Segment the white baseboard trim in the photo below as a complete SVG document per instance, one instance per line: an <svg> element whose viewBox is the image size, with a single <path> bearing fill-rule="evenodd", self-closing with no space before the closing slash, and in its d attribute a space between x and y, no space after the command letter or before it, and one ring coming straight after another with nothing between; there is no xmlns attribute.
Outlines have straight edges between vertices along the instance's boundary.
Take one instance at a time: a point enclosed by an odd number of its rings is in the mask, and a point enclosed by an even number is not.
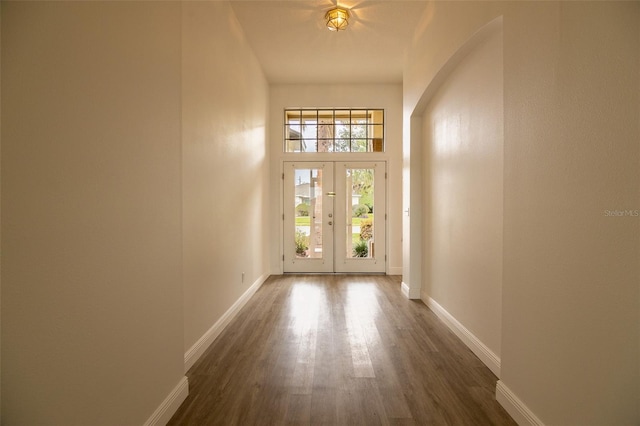
<svg viewBox="0 0 640 426"><path fill-rule="evenodd" d="M408 298L409 298L409 289L410 289L408 285L404 282L402 282L401 285L401 291L404 296Z"/></svg>
<svg viewBox="0 0 640 426"><path fill-rule="evenodd" d="M388 271L387 274L388 275L402 275L403 271L403 270L402 266L398 267L392 267L390 266Z"/></svg>
<svg viewBox="0 0 640 426"><path fill-rule="evenodd" d="M500 369L501 361L499 357L494 353L479 339L465 327L453 316L433 299L427 296L426 304L472 351L499 379L500 377Z"/></svg>
<svg viewBox="0 0 640 426"><path fill-rule="evenodd" d="M209 346L211 345L224 329L266 280L269 275L264 274L250 286L247 290L214 324L184 355L184 369L185 373L191 368Z"/></svg>
<svg viewBox="0 0 640 426"><path fill-rule="evenodd" d="M181 405L188 396L188 381L187 377L182 377L178 384L165 399L148 420L144 424L144 426L165 426Z"/></svg>
<svg viewBox="0 0 640 426"><path fill-rule="evenodd" d="M537 418L533 412L499 379L496 386L496 399L515 421L520 426L544 426L543 422Z"/></svg>
<svg viewBox="0 0 640 426"><path fill-rule="evenodd" d="M417 300L421 299L420 294L420 290L418 289L413 289L413 292L409 285L403 281L401 283L401 290L403 295L409 299L416 300Z"/></svg>

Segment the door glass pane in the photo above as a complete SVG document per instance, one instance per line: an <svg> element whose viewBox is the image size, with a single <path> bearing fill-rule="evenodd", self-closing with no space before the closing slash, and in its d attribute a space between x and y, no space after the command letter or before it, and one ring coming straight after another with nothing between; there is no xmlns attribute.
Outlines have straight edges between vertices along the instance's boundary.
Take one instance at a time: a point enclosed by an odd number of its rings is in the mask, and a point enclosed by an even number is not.
<svg viewBox="0 0 640 426"><path fill-rule="evenodd" d="M294 214L295 220L295 237L294 239L296 258L322 258L322 169L314 169L296 169L294 178L295 192L295 210Z"/></svg>
<svg viewBox="0 0 640 426"><path fill-rule="evenodd" d="M384 122L384 110L370 110L368 111L369 115L369 122L372 124L383 124Z"/></svg>
<svg viewBox="0 0 640 426"><path fill-rule="evenodd" d="M318 113L318 125L317 129L318 139L318 145L317 152L333 152L334 124L334 115L332 110L324 111L320 110Z"/></svg>
<svg viewBox="0 0 640 426"><path fill-rule="evenodd" d="M346 110L347 111L335 111L335 139L334 152L350 152L350 141L351 137L350 122L350 111Z"/></svg>
<svg viewBox="0 0 640 426"><path fill-rule="evenodd" d="M374 169L370 168L355 168L353 169L346 169L346 200L347 212L346 210L347 224L346 240L347 248L346 252L348 258L373 258L375 254L374 249L373 228L374 230Z"/></svg>
<svg viewBox="0 0 640 426"><path fill-rule="evenodd" d="M298 110L290 110L285 112L285 127L284 131L285 139L285 150L288 152L301 152L301 135L300 122L301 112Z"/></svg>
<svg viewBox="0 0 640 426"><path fill-rule="evenodd" d="M302 141L302 152L317 152L317 133L318 129L317 120L317 114L315 110L311 112L304 112L303 115L301 131L303 140Z"/></svg>
<svg viewBox="0 0 640 426"><path fill-rule="evenodd" d="M351 152L369 152L373 150L369 148L367 141L367 135L366 116L361 118L352 118L351 135L352 140L351 147Z"/></svg>

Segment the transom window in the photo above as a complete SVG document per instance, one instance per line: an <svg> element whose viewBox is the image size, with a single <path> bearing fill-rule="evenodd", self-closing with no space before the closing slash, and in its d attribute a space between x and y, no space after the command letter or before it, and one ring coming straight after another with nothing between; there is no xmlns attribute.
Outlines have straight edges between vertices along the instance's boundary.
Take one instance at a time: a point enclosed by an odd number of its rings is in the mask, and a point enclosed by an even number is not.
<svg viewBox="0 0 640 426"><path fill-rule="evenodd" d="M328 109L298 108L296 109L285 109L284 126L284 152L307 152L311 153L320 152L384 152L384 109Z"/></svg>

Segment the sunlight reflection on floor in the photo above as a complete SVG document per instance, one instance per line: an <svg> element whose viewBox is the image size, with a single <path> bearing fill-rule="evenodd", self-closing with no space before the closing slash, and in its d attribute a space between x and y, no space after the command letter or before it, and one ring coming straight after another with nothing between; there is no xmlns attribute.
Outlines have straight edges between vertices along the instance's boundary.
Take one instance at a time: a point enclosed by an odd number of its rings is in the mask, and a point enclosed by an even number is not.
<svg viewBox="0 0 640 426"><path fill-rule="evenodd" d="M360 281L351 278L347 281L328 284L324 281L316 282L311 278L305 278L295 284L292 288L288 314L290 319L288 325L289 332L298 339L296 361L291 386L308 387L313 376L313 367L317 342L318 328L321 323L320 318L323 312L327 312L329 308L327 285L338 286L341 293L346 295L344 302L340 307L343 312L334 312L335 316L344 318L352 369L354 377L375 377L374 371L369 350L378 347L382 342L376 326L376 321L381 312L377 298L378 294L375 284L364 279Z"/></svg>

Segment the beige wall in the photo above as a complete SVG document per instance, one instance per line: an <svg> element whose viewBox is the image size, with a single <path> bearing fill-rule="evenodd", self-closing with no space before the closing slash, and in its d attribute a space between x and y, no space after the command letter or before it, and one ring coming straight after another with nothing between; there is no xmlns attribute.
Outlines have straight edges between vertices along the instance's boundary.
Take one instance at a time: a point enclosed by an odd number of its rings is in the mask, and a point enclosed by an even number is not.
<svg viewBox="0 0 640 426"><path fill-rule="evenodd" d="M267 241L267 219L269 210L268 157L266 138L268 86L258 63L246 41L229 4L225 2L183 2L183 34L182 165L183 169L184 291L184 351L190 349L240 297L250 286L269 272L265 253Z"/></svg>
<svg viewBox="0 0 640 426"><path fill-rule="evenodd" d="M423 115L423 192L424 238L423 254L430 262L423 272L421 291L423 300L433 299L477 337L499 358L500 354L501 326L503 193L502 31L499 26L468 53L447 75L431 99Z"/></svg>
<svg viewBox="0 0 640 426"><path fill-rule="evenodd" d="M637 118L640 105L638 90L640 3L580 3L525 4L509 10L505 23L505 235L503 331L503 381L549 424L638 424L639 352L638 344L640 217L607 217L605 210L627 209L640 210L640 135Z"/></svg>
<svg viewBox="0 0 640 426"><path fill-rule="evenodd" d="M3 115L3 231L3 361L10 374L3 377L5 422L13 424L142 424L182 379L185 352L203 336L253 284L262 282L268 272L266 255L268 184L266 137L268 85L227 2L83 3L56 3L3 3L2 63L11 63L2 73Z"/></svg>
<svg viewBox="0 0 640 426"><path fill-rule="evenodd" d="M606 210L640 210L639 81L640 3L535 2L457 3L434 3L424 18L408 57L404 85L405 115L413 111L439 70L464 42L493 18L504 15L504 238L501 357L501 383L545 424L637 424L640 419L638 411L639 310L640 252L640 219L636 217L606 217ZM469 308L481 314L485 307L479 303ZM428 264L431 259L412 259Z"/></svg>
<svg viewBox="0 0 640 426"><path fill-rule="evenodd" d="M271 273L282 273L282 203L280 198L282 182L281 178L282 164L286 157L282 152L283 142L283 110L288 107L334 107L357 108L368 107L385 109L386 152L382 156L387 162L388 179L387 186L388 233L387 242L387 273L400 275L402 268L402 112L402 86L394 84L368 85L350 84L352 85L272 85L270 89L269 147L271 159L271 170L270 174L272 201L270 205L271 228L269 248ZM329 154L324 160L345 161L345 157L359 161L371 157L359 153L340 157L340 154Z"/></svg>
<svg viewBox="0 0 640 426"><path fill-rule="evenodd" d="M426 105L442 82L455 66L474 46L474 35L490 22L501 15L500 3L470 2L429 2L417 26L411 44L406 51L406 61L403 73L403 160L404 164L403 181L403 209L412 213L403 217L404 238L403 243L403 282L410 298L420 298L423 276L431 260L427 255L423 255L423 222L429 217L423 215L423 204L430 200L423 200L422 177L424 172L422 158L428 153L423 153L422 133L423 129L422 116Z"/></svg>
<svg viewBox="0 0 640 426"><path fill-rule="evenodd" d="M2 292L2 411L4 424L95 425L143 424L183 377L181 263L180 84L180 3L2 2Z"/></svg>

